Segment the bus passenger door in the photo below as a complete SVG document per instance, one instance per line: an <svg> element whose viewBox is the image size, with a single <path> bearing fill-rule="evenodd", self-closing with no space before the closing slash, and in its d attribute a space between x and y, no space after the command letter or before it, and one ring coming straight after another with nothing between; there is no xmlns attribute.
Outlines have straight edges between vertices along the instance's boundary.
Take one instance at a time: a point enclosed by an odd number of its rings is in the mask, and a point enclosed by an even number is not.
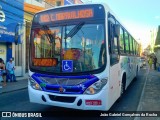
<svg viewBox="0 0 160 120"><path fill-rule="evenodd" d="M120 93L120 69L119 58L120 60L119 50L118 48L119 44L118 40L119 36L116 35L116 25L117 24L113 23L113 20L108 22L109 38L108 40L109 44L110 61L110 81L109 85L110 96L112 99L111 98L111 102L114 102L110 104L113 104L118 97L119 99Z"/></svg>

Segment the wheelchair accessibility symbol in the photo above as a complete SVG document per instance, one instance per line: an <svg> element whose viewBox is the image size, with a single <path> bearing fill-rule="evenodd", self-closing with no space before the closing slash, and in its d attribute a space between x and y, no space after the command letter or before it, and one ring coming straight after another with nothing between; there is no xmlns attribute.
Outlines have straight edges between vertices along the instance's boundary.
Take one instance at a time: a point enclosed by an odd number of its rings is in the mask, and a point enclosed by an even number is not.
<svg viewBox="0 0 160 120"><path fill-rule="evenodd" d="M65 72L72 72L73 70L73 61L71 60L62 60L62 71Z"/></svg>

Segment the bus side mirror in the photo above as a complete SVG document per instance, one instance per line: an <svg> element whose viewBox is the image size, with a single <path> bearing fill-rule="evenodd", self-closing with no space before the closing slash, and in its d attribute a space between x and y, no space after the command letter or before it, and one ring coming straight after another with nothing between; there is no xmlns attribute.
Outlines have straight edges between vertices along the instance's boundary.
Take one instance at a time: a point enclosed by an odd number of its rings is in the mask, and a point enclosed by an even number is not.
<svg viewBox="0 0 160 120"><path fill-rule="evenodd" d="M119 37L120 35L120 25L114 25L114 35L115 37Z"/></svg>

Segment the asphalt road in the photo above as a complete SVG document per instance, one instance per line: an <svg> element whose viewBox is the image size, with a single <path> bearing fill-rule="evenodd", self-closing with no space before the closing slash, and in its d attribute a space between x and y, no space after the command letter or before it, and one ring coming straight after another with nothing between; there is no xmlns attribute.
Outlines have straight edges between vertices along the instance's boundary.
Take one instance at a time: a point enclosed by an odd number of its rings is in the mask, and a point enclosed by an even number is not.
<svg viewBox="0 0 160 120"><path fill-rule="evenodd" d="M1 113L3 111L27 111L31 112L31 111L35 112L50 111L50 113L58 112L58 116L53 116L49 118L25 118L23 119L35 120L33 119L39 120L46 119L44 120L50 119L54 120L61 119L63 119L59 117L62 116L68 111L74 115L74 113L81 112L81 111L70 109L63 108L51 106L43 105L32 103L29 102L29 98L27 89L23 89L25 90L21 90L7 93L3 94L0 95L0 109ZM133 81L128 88L124 94L121 99L120 99L113 105L109 111L115 112L120 111L136 111L138 106L138 105L141 95L143 88L143 87L145 80L146 70L142 68L139 74L138 79ZM104 120L134 120L134 117L100 117L97 119ZM86 119L87 120L91 118L92 117L83 116L83 118L81 117L75 117L72 116L68 119L72 120L71 119L77 120L78 119L82 120ZM2 120L24 120L21 118L2 118ZM85 115L86 114L92 115L93 111L85 111ZM93 117L92 120L97 118ZM67 118L62 118L65 119Z"/></svg>

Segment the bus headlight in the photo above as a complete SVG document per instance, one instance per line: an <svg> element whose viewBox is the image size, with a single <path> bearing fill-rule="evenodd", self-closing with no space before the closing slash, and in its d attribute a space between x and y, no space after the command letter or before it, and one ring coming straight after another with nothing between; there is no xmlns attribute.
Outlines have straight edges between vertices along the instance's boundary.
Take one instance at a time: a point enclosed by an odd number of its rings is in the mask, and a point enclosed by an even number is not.
<svg viewBox="0 0 160 120"><path fill-rule="evenodd" d="M108 78L103 78L105 79L102 79L96 82L89 87L85 90L84 94L89 94L90 95L98 93L107 83L108 82Z"/></svg>
<svg viewBox="0 0 160 120"><path fill-rule="evenodd" d="M40 86L35 80L30 77L29 76L30 85L33 89L38 90L42 90Z"/></svg>

